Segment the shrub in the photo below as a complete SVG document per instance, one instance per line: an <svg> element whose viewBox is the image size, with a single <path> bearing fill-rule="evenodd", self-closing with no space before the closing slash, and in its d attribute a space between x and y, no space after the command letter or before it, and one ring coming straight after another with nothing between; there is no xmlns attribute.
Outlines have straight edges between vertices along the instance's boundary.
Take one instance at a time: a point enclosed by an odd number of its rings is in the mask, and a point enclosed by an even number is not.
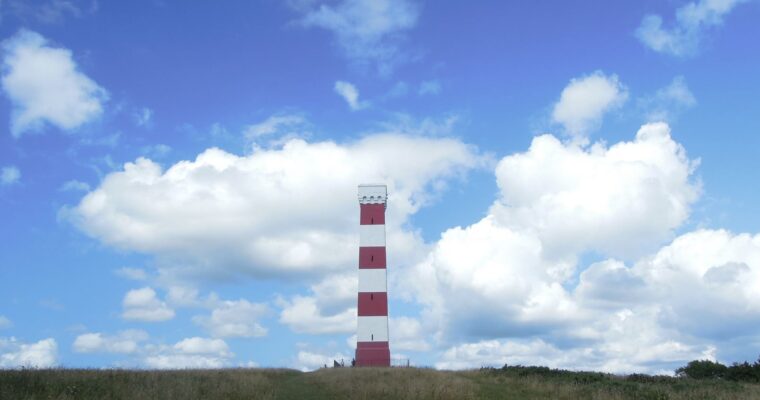
<svg viewBox="0 0 760 400"><path fill-rule="evenodd" d="M687 366L676 369L676 375L683 377L687 377L695 379L712 379L725 377L728 369L725 365L707 360L695 360L688 363Z"/></svg>

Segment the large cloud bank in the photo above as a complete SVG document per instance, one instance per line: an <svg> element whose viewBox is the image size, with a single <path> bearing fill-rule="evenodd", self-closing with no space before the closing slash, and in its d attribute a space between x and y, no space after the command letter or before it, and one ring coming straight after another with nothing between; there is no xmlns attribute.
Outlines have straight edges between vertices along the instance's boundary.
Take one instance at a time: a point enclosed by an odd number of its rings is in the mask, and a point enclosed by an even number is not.
<svg viewBox="0 0 760 400"><path fill-rule="evenodd" d="M322 276L354 267L357 246L356 227L358 223L357 184L369 182L387 182L390 191L388 240L394 247L397 262L421 251L423 241L413 232L403 228L407 219L429 200L430 195L450 180L481 164L481 160L473 148L455 139L415 137L393 133L372 135L347 145L330 142L311 143L293 138L279 148L257 149L251 155L239 156L214 148L204 151L195 160L179 162L164 170L157 162L142 158L124 165L124 169L110 174L75 207L63 210L63 214L89 235L117 248L154 255L165 269L208 275L226 276L237 274L260 276Z"/></svg>
<svg viewBox="0 0 760 400"><path fill-rule="evenodd" d="M425 260L412 269L404 287L424 305L421 320L443 350L436 366L444 368L475 367L486 364L522 363L621 372L672 372L673 368L695 358L719 358L718 348L729 357L734 337L756 337L760 297L754 289L760 278L760 236L737 235L721 230L699 230L674 237L676 229L684 224L701 191L699 180L693 176L698 161L689 159L683 147L674 141L665 123L643 125L634 140L609 146L599 143L587 146L562 142L549 135L536 137L528 151L503 158L495 170L501 195L485 218L469 226L448 229Z"/></svg>
<svg viewBox="0 0 760 400"><path fill-rule="evenodd" d="M256 150L243 157L209 148L192 161L183 161L166 168L142 158L115 172L64 214L90 235L110 245L155 256L162 270L218 275L245 274L250 276L311 277L309 293L276 298L280 322L299 334L344 334L355 328L356 211L355 190L359 182L380 181L390 184L388 231L392 257L391 291L421 305L420 317L392 317L393 336L402 351L434 351L440 368L460 368L519 363L620 372L667 372L696 358L729 359L757 342L760 299L755 289L760 282L760 236L705 229L681 232L702 190L696 170L699 165L673 137L667 123L643 125L632 140L613 144L562 141L550 135L537 136L527 151L503 157L494 168L499 194L484 218L470 225L446 230L438 241L427 246L405 222L449 180L483 163L475 150L457 140L389 134L372 135L351 143L288 141L281 147ZM256 321L268 312L266 306L242 302L229 302L209 315L193 319L215 337L261 337L268 331ZM177 348L153 360L151 365L168 367L176 357L183 365L226 365L230 353L218 350L212 363L196 362ZM250 315L250 325L235 317L241 309Z"/></svg>

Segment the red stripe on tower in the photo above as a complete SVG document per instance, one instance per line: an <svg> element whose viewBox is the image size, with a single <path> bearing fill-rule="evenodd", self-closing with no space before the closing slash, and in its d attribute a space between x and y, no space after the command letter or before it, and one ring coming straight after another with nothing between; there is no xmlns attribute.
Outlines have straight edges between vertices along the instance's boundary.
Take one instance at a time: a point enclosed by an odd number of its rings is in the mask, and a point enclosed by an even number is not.
<svg viewBox="0 0 760 400"><path fill-rule="evenodd" d="M360 247L359 254L359 268L362 269L379 268L386 269L386 251L385 247Z"/></svg>
<svg viewBox="0 0 760 400"><path fill-rule="evenodd" d="M358 195L360 206L360 231L358 311L356 361L356 366L390 366L390 355L388 333L387 285L386 266L385 229L385 211L387 199L387 189L385 185L360 185L358 189Z"/></svg>
<svg viewBox="0 0 760 400"><path fill-rule="evenodd" d="M358 316L387 316L387 292L360 292L358 295Z"/></svg>

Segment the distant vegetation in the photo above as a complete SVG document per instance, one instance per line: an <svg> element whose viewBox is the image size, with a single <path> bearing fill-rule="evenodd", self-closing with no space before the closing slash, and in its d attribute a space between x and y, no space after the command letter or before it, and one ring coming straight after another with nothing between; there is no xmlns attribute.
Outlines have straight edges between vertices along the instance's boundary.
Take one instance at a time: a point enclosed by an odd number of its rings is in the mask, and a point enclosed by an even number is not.
<svg viewBox="0 0 760 400"><path fill-rule="evenodd" d="M735 363L730 366L726 366L720 363L707 360L698 360L689 362L685 367L680 368L675 371L678 376L688 377L695 379L721 379L738 382L743 382L760 383L760 359L751 364L747 362L739 363Z"/></svg>
<svg viewBox="0 0 760 400"><path fill-rule="evenodd" d="M736 364L729 367L707 361L694 361L679 369L677 377L638 375L620 376L591 372L575 372L539 367L509 366L466 371L439 371L422 368L330 368L309 373L280 369L240 369L157 371L125 370L25 369L0 371L0 400L49 399L53 400L106 399L232 399L429 399L638 399L642 400L681 399L760 399L760 385L757 380L741 378L746 365L755 372L759 364Z"/></svg>

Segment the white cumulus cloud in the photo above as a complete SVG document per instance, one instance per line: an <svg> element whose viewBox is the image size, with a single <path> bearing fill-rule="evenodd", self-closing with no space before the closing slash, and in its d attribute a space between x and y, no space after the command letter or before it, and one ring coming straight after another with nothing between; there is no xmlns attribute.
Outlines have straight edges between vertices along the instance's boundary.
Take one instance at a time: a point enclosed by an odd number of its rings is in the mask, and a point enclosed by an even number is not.
<svg viewBox="0 0 760 400"><path fill-rule="evenodd" d="M301 23L307 27L317 27L329 30L335 35L340 46L349 59L359 63L372 63L377 65L378 71L382 74L388 74L401 60L400 44L405 32L416 26L420 11L419 4L409 0L343 0L334 5L321 2L290 2L294 9L302 14Z"/></svg>
<svg viewBox="0 0 760 400"><path fill-rule="evenodd" d="M620 107L628 99L628 90L619 80L617 75L606 75L599 70L589 75L572 79L562 92L560 98L554 106L551 117L553 122L563 125L567 133L575 137L587 137L589 133L599 128L606 113Z"/></svg>
<svg viewBox="0 0 760 400"><path fill-rule="evenodd" d="M158 299L155 290L149 287L131 290L126 294L123 300L123 309L122 318L129 320L134 320L148 322L156 322L168 320L174 318L175 312L166 303Z"/></svg>
<svg viewBox="0 0 760 400"><path fill-rule="evenodd" d="M235 356L229 349L228 345L222 339L212 339L197 337L183 339L172 346L160 346L147 349L151 353L144 358L145 365L150 368L163 369L191 369L220 368L230 365L230 360Z"/></svg>
<svg viewBox="0 0 760 400"><path fill-rule="evenodd" d="M45 122L67 131L73 130L101 115L103 111L103 104L108 98L106 90L82 73L74 61L70 49L50 47L45 38L37 33L22 29L13 37L3 42L4 57L3 62L2 87L13 105L11 132L16 137L29 130L35 131L41 129Z"/></svg>
<svg viewBox="0 0 760 400"><path fill-rule="evenodd" d="M334 361L340 362L342 361L348 366L353 357L337 352L331 355L326 352L312 351L306 350L302 350L297 353L295 364L295 367L303 371L310 371L321 368L325 366L332 367Z"/></svg>
<svg viewBox="0 0 760 400"><path fill-rule="evenodd" d="M487 366L499 367L505 365L538 365L573 370L597 371L622 374L639 373L650 373L666 375L672 375L674 369L660 365L681 366L689 361L697 359L706 359L715 360L714 347L702 347L687 345L647 331L655 327L648 324L643 325L631 318L629 314L623 313L614 317L617 322L606 328L610 329L607 340L593 347L564 348L538 338L528 339L494 339L463 343L449 348L444 352L435 366L441 369L466 369Z"/></svg>
<svg viewBox="0 0 760 400"><path fill-rule="evenodd" d="M317 298L308 296L295 296L294 298L284 303L280 318L280 322L290 327L293 331L298 333L319 334L346 333L353 332L356 328L357 311L355 307L350 307L342 309L336 313L327 313L320 309Z"/></svg>
<svg viewBox="0 0 760 400"><path fill-rule="evenodd" d="M57 344L54 338L50 338L41 340L35 343L27 343L21 342L15 338L0 338L0 368L16 368L20 367L43 368L47 368L55 366L57 362Z"/></svg>
<svg viewBox="0 0 760 400"><path fill-rule="evenodd" d="M355 86L349 82L341 81L336 81L334 87L335 92L343 98L347 103L352 111L355 111L366 107L367 106L366 102L359 101L359 93Z"/></svg>
<svg viewBox="0 0 760 400"><path fill-rule="evenodd" d="M371 135L350 143L321 142L309 143L300 139L289 140L282 147L257 150L247 156L239 156L214 148L204 151L195 160L178 162L164 171L157 163L144 158L125 164L123 169L105 176L100 186L85 196L78 206L62 210L63 215L90 236L115 247L157 256L161 270L205 275L230 276L241 274L260 276L324 276L354 267L358 221L357 184L369 182L388 183L390 196L387 228L389 245L394 245L394 261L400 262L418 254L423 243L417 234L403 228L409 217L430 200L432 195L448 181L484 163L474 148L454 139L420 137L389 133Z"/></svg>
<svg viewBox="0 0 760 400"><path fill-rule="evenodd" d="M515 335L520 336L561 327L579 320L581 316L562 284L574 267L572 260L544 260L540 240L534 236L499 224L493 217L489 216L470 227L449 229L444 233L427 259L416 266L413 275L406 279L407 285L412 285L417 292L417 299L425 306L423 316L433 320L437 334L436 340L457 340L461 337L493 337Z"/></svg>
<svg viewBox="0 0 760 400"><path fill-rule="evenodd" d="M72 346L73 350L78 353L99 353L118 354L131 357L130 360L120 361L119 365L131 365L159 369L217 368L229 367L235 356L230 350L228 345L224 340L216 338L193 337L185 338L173 344L168 345L151 341L148 334L141 330L126 330L111 335L98 332L91 332L78 335Z"/></svg>
<svg viewBox="0 0 760 400"><path fill-rule="evenodd" d="M694 336L710 340L729 339L733 337L755 336L760 326L760 294L756 289L760 281L760 234L734 234L725 230L697 230L680 236L653 256L637 262L631 269L630 274L641 279L649 289L647 301L663 304L663 323L670 327Z"/></svg>
<svg viewBox="0 0 760 400"><path fill-rule="evenodd" d="M643 125L634 140L610 145L597 143L587 146L563 142L549 135L536 137L528 151L503 157L495 171L500 194L486 217L471 225L446 230L423 262L401 272L406 278L398 280L400 292L412 291L423 307L419 328L428 333L433 345L447 347L436 365L442 368L459 368L520 363L615 372L667 372L695 358L716 357L714 342L721 333L676 324L690 316L696 321L699 310L717 310L756 300L748 290L733 303L724 302L710 308L698 301L692 310L688 308L687 294L704 293L705 286L689 286L692 281L680 266L687 263L673 256L658 262L671 246L684 242L687 235L675 239L670 246L657 250L671 239L675 229L683 224L700 193L700 183L692 177L697 164L672 137L666 123ZM727 292L736 281L754 285L754 253L747 252L742 256L706 257L694 244L680 254L693 254L694 260L705 259L702 274L715 267L706 279L714 285L726 285ZM730 320L748 330L755 315L745 307L720 321L718 311L708 314L715 318L714 328ZM591 252L608 258L591 266L579 265L582 256ZM720 236L703 239L724 249ZM748 245L754 243L754 238L742 237L736 242ZM685 284L682 299L674 288ZM705 295L705 302L717 302L716 296ZM622 259L635 261L631 268ZM710 335L708 339L699 339L699 335Z"/></svg>
<svg viewBox="0 0 760 400"><path fill-rule="evenodd" d="M21 176L21 172L17 167L13 166L7 166L2 168L0 172L0 185L10 185L16 183L20 180Z"/></svg>
<svg viewBox="0 0 760 400"><path fill-rule="evenodd" d="M94 332L78 335L73 344L73 348L75 352L84 353L97 353L95 352L129 354L137 352L140 348L140 343L148 339L148 334L140 330L128 330L117 333L117 335L111 336L98 332Z"/></svg>
<svg viewBox="0 0 760 400"><path fill-rule="evenodd" d="M666 240L673 230L684 222L701 191L699 182L690 178L699 161L687 158L685 149L672 139L668 125L661 123L643 125L633 141L617 143L609 147L599 143L587 148L563 143L549 135L535 137L528 151L503 158L496 167L496 178L502 197L491 210L504 224L531 232L540 239L547 254L563 255L592 250L623 257L640 255L643 250L649 250Z"/></svg>
<svg viewBox="0 0 760 400"><path fill-rule="evenodd" d="M389 319L389 326L390 342L394 350L409 351L427 351L431 349L431 346L427 339L427 335L418 319L407 317L391 317ZM353 344L355 347L355 340Z"/></svg>
<svg viewBox="0 0 760 400"><path fill-rule="evenodd" d="M229 349L226 343L220 339L212 339L197 337L184 339L174 345L174 349L179 353L186 354L217 354L226 356L229 355Z"/></svg>
<svg viewBox="0 0 760 400"><path fill-rule="evenodd" d="M639 106L644 110L646 119L651 122L666 121L672 121L681 112L696 105L696 98L689 88L683 76L677 76L666 86L658 90L654 95L639 99Z"/></svg>
<svg viewBox="0 0 760 400"><path fill-rule="evenodd" d="M0 329L4 329L12 327L13 325L10 319L2 315L0 315Z"/></svg>
<svg viewBox="0 0 760 400"><path fill-rule="evenodd" d="M299 136L303 127L308 125L308 121L302 116L297 114L279 114L277 115L272 115L262 122L250 125L245 128L243 134L248 140L255 140L261 137L265 136L276 135L290 138Z"/></svg>
<svg viewBox="0 0 760 400"><path fill-rule="evenodd" d="M311 286L309 296L297 295L288 300L280 299L279 304L282 308L280 315L280 322L286 325L292 330L299 333L319 334L348 333L355 331L356 327L358 279L356 270L347 273L331 275Z"/></svg>
<svg viewBox="0 0 760 400"><path fill-rule="evenodd" d="M644 17L636 31L637 38L646 46L654 51L680 57L694 55L697 51L706 31L722 24L725 16L738 5L748 0L700 0L693 2L689 2L676 10L676 21L670 29L663 27L663 18L658 15L648 15Z"/></svg>
<svg viewBox="0 0 760 400"><path fill-rule="evenodd" d="M267 335L267 330L257 321L269 312L269 308L264 304L252 303L246 300L241 299L236 301L221 301L212 311L210 316L197 316L193 318L194 322L202 326L208 330L213 337L261 337Z"/></svg>

